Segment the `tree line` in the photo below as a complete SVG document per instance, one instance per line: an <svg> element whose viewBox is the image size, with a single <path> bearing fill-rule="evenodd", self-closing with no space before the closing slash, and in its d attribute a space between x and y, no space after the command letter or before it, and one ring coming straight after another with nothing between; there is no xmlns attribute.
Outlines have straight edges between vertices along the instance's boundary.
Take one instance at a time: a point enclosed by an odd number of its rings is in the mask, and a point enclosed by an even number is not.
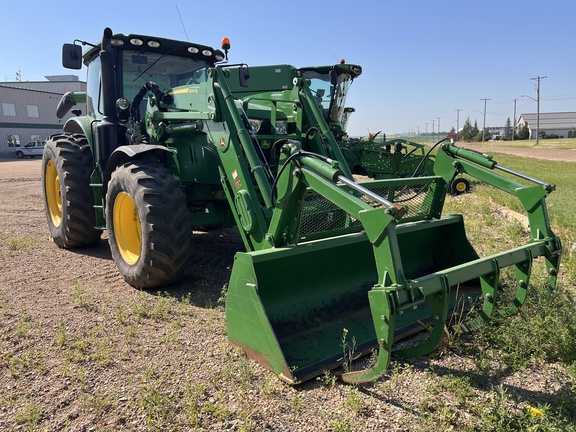
<svg viewBox="0 0 576 432"><path fill-rule="evenodd" d="M467 118L461 130L458 135L458 139L461 141L472 142L478 142L483 140L487 141L493 138L488 128L483 131L478 128L477 121L474 122L474 126L470 121L470 118ZM529 131L527 123L521 128L515 132L509 117L504 128L504 133L502 136L498 136L498 139L507 140L511 140L514 132L514 140L525 140L529 139L530 132ZM453 127L448 136L453 138L457 137L456 131Z"/></svg>

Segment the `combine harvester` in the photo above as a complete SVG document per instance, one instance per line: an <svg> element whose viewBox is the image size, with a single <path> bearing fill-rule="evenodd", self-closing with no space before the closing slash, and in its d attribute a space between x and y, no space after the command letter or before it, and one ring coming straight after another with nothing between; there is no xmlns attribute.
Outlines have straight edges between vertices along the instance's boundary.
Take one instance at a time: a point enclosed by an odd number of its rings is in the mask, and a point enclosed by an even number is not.
<svg viewBox="0 0 576 432"><path fill-rule="evenodd" d="M342 364L342 332L356 340L358 354L378 350L377 363L370 369L342 374L343 381L354 383L373 380L384 374L392 352L395 330L421 321L423 312L430 317L430 338L421 345L395 353L400 356L422 355L432 351L442 336L456 285L477 281L485 301L479 323L491 315L498 288L500 269L511 266L516 270L517 292L512 310L524 302L533 258L543 256L550 275L549 285L554 287L560 256L560 242L550 228L544 199L554 187L500 166L490 158L445 143L440 147L431 176L355 182L309 85L294 67L283 65L250 68L223 64L230 46L223 40L223 52L203 45L140 35L121 35L105 29L101 43L91 44L83 55L81 45L64 44L63 66L80 70L82 61L88 68L88 92L64 94L57 111L60 118L76 103L86 101L88 113L67 120L63 133L51 137L46 144L42 171L45 206L49 230L56 244L67 249L96 243L105 228L116 268L128 283L139 288L161 287L178 279L187 263L189 240L194 228L237 226L247 250L236 254L225 303L229 342L291 384L301 382ZM449 182L459 173L470 175L518 197L529 217L532 238L526 245L480 258L466 238L462 215L441 216ZM531 184L526 186L498 174L500 170Z"/></svg>

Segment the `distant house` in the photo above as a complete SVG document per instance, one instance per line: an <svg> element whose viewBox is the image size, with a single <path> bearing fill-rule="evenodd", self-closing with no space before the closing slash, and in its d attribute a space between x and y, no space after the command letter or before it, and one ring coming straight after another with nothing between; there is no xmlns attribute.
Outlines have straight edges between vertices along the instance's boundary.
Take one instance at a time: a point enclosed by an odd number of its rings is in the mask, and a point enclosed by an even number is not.
<svg viewBox="0 0 576 432"><path fill-rule="evenodd" d="M562 138L572 138L576 137L576 112L560 112L556 113L540 113L539 124L539 130L541 134L544 133L547 135L556 135ZM518 120L517 129L521 129L527 124L530 134L530 139L536 139L537 121L537 113L531 113L529 114L522 114Z"/></svg>
<svg viewBox="0 0 576 432"><path fill-rule="evenodd" d="M69 91L81 92L86 90L86 82L79 81L77 76L64 76L48 76L47 81L7 82L0 82L0 157L13 156L15 144L23 146L30 141L43 141L50 135L60 132L66 120L74 114L68 113L63 120L56 117L57 106L63 94ZM79 104L76 108L86 112L85 104Z"/></svg>

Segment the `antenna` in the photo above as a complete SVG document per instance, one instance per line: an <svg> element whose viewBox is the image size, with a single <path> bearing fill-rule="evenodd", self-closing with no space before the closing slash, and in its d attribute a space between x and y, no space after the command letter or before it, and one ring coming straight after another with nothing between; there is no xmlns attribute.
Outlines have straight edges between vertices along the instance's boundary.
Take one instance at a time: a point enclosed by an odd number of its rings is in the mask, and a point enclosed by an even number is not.
<svg viewBox="0 0 576 432"><path fill-rule="evenodd" d="M190 42L185 26L177 4L175 5L180 19L184 32L186 36L187 41Z"/></svg>
<svg viewBox="0 0 576 432"><path fill-rule="evenodd" d="M21 72L19 69L16 73L16 81L21 82Z"/></svg>

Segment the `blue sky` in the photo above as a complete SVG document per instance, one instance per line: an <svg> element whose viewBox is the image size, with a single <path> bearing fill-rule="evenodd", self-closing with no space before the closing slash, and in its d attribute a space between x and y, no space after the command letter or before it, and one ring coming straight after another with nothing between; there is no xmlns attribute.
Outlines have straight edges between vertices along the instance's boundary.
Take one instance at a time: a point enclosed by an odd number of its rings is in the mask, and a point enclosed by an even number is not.
<svg viewBox="0 0 576 432"><path fill-rule="evenodd" d="M225 0L209 2L171 1L92 2L64 1L52 2L22 0L3 7L3 19L0 28L0 81L13 81L19 70L23 81L43 80L45 75L70 74L60 63L62 43L80 39L95 42L101 38L104 27L109 26L114 32L151 34L167 38L184 39L218 47L223 36L231 38L230 61L255 65L287 63L297 67L331 64L345 58L347 62L363 65L363 74L353 83L347 103L357 109L349 124L349 131L353 136L381 130L388 134L414 131L437 130L439 116L441 131L456 125L458 108L461 126L467 117L482 128L484 105L483 99L487 97L486 126L502 126L512 115L517 98L517 115L536 111L536 103L525 95L536 98L536 81L530 79L539 75L548 77L541 81L541 112L576 111L576 0L538 2L534 0L434 1L413 0L409 1L371 0L340 1L291 0L286 2L243 0ZM82 11L83 4L91 6L89 16ZM185 32L178 14L178 9L184 22ZM80 71L80 78L85 80L85 71Z"/></svg>

